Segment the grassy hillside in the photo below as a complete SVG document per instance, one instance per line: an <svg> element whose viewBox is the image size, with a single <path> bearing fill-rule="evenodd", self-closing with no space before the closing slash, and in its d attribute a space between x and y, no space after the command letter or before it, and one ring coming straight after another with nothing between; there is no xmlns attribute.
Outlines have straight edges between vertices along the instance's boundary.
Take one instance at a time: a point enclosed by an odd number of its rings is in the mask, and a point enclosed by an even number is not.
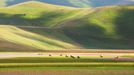
<svg viewBox="0 0 134 75"><path fill-rule="evenodd" d="M79 16L79 17L88 13L83 14L83 12L88 11L86 10L84 8L82 12L80 9L77 9L69 7L58 6L49 4L47 4L39 2L30 1L30 2L23 3L12 6L5 8L0 8L1 14L0 12L0 16L3 18L0 18L0 23L12 25L12 24L15 25L21 25L25 26L30 25L30 26L32 25L37 26L35 25L41 26L45 26L49 27L57 24L69 19L71 19L79 15ZM80 15L78 14L82 14Z"/></svg>
<svg viewBox="0 0 134 75"><path fill-rule="evenodd" d="M120 6L104 7L93 9L80 9L68 7L63 7L49 4L45 4L40 2L32 2L34 1L30 2L23 3L8 7L0 8L0 24L3 25L0 30L2 30L0 34L2 41L2 43L0 43L1 44L3 45L3 41L4 39L4 44L9 44L7 43L17 46L12 48L8 47L2 46L1 47L2 50L7 48L8 50L10 49L14 49L19 50L18 46L21 46L21 48L24 48L24 46L28 49L34 50L39 49L39 50L58 49L64 49L69 48L73 49L80 48L95 48L116 49L134 49L134 42L133 38L134 28L133 24L134 24L133 19L134 21L134 6ZM13 26L4 26L6 25L15 25ZM17 26L19 27L14 27Z"/></svg>
<svg viewBox="0 0 134 75"><path fill-rule="evenodd" d="M8 48L10 48L16 50L24 50L26 51L33 50L37 51L35 50L47 50L52 49L50 50L59 49L74 48L75 48L77 47L71 44L60 41L59 40L50 38L46 36L42 36L37 34L26 31L23 30L13 26L10 26L0 25L0 32L1 32L0 34L1 38L0 36L0 41L1 47L0 45L0 50L3 50L5 46L6 48L5 47L5 52L7 47L8 50L9 50Z"/></svg>
<svg viewBox="0 0 134 75"><path fill-rule="evenodd" d="M0 9L1 13L0 16L3 17L3 18L1 18L1 23L6 24L10 24L23 25L44 25L42 24L46 25L56 23L59 21L59 22L63 20L68 17L73 16L74 16L74 13L76 13L71 10L74 8L68 8L64 9L66 7L61 7L53 5L46 4L39 2L26 2L28 3L24 3L9 7L5 9L6 8L2 8ZM66 9L67 9L71 12L66 11ZM45 12L45 16L44 14ZM17 19L17 23L16 21ZM37 22L38 20L38 24ZM3 19L4 18L4 21ZM60 20L57 20L58 19ZM8 23L7 22L8 20Z"/></svg>
<svg viewBox="0 0 134 75"><path fill-rule="evenodd" d="M31 2L22 3L17 5L12 6L5 8L0 8L0 23L2 26L0 27L2 33L0 34L2 41L1 43L2 45L0 49L5 51L11 49L15 49L13 50L18 51L20 48L20 51L39 50L45 50L52 49L50 50L58 49L75 48L81 48L74 45L73 45L74 43L65 35L60 34L56 32L51 32L49 29L48 32L42 32L43 29L41 30L37 28L33 29L27 29L33 31L35 31L41 33L42 33L46 36L35 34L37 33L32 33L26 30L26 31L19 28L15 26L40 26L51 27L54 25L67 19L70 19L76 16L76 15L82 13L78 9L76 10L75 8L65 7L48 4L43 4L45 3L31 1ZM53 34L54 34L54 36L50 36L50 32ZM9 25L16 25L14 26L8 26ZM8 47L8 44L12 46ZM77 13L77 11L79 12L81 13L79 13ZM63 39L62 41L61 39L62 37ZM7 45L6 47L5 45L6 43ZM56 37L60 37L60 40L59 38ZM26 47L25 48L25 49L22 48ZM15 33L18 32L17 34ZM35 35L30 35L33 34ZM47 35L48 33L49 35ZM72 42L73 44L71 44ZM4 42L3 41L4 39ZM3 45L4 44L4 47Z"/></svg>
<svg viewBox="0 0 134 75"><path fill-rule="evenodd" d="M134 21L134 6L113 6L111 7L104 7L95 9L95 11L94 12L79 19L77 19L67 22L63 24L66 27L63 27L63 31L74 40L78 42L86 47L91 48L134 48L134 42L133 38L134 28L133 23L134 25L133 19Z"/></svg>
<svg viewBox="0 0 134 75"><path fill-rule="evenodd" d="M66 6L77 7L81 8L90 7L97 7L104 6L117 5L130 4L134 4L134 1L132 0L34 0L35 1L45 2L46 3L58 5ZM30 1L33 1L33 0L4 0L0 0L0 6L8 6L13 5L19 3Z"/></svg>

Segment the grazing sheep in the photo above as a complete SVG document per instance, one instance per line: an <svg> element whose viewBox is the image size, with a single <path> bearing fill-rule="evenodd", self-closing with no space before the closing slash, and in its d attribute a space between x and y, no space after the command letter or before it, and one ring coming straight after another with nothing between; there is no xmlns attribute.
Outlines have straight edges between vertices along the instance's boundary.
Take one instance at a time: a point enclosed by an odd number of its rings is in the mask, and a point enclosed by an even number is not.
<svg viewBox="0 0 134 75"><path fill-rule="evenodd" d="M116 56L115 59L119 59L119 56Z"/></svg>
<svg viewBox="0 0 134 75"><path fill-rule="evenodd" d="M69 57L67 55L64 57Z"/></svg>
<svg viewBox="0 0 134 75"><path fill-rule="evenodd" d="M80 57L81 56L77 56L78 60Z"/></svg>
<svg viewBox="0 0 134 75"><path fill-rule="evenodd" d="M41 55L41 53L37 54L40 55Z"/></svg>
<svg viewBox="0 0 134 75"><path fill-rule="evenodd" d="M75 59L75 57L71 55L70 57L74 59Z"/></svg>
<svg viewBox="0 0 134 75"><path fill-rule="evenodd" d="M49 56L52 56L50 53Z"/></svg>
<svg viewBox="0 0 134 75"><path fill-rule="evenodd" d="M59 55L62 56L62 54Z"/></svg>
<svg viewBox="0 0 134 75"><path fill-rule="evenodd" d="M100 55L100 58L103 58L103 55Z"/></svg>

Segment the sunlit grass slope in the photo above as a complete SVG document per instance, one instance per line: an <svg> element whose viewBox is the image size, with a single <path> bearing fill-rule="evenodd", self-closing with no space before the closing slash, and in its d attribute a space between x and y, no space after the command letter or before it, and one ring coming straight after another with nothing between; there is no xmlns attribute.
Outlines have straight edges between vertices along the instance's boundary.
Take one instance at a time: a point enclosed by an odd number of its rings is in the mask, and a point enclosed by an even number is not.
<svg viewBox="0 0 134 75"><path fill-rule="evenodd" d="M57 39L52 39L48 37L43 36L33 33L26 31L23 30L13 26L9 26L1 25L0 28L0 33L1 31L0 36L0 41L7 41L14 44L18 44L18 47L20 44L20 48L19 46L18 51L19 49L21 50L25 45L27 50L27 47L31 47L32 49L30 50L37 50L35 49L40 50L48 50L52 49L50 50L59 49L73 48L77 47L71 44L56 40ZM3 42L1 42L0 50L3 49L4 46L1 45L4 45L5 42L1 43ZM7 44L7 48L11 46ZM25 51L27 51L26 49ZM21 46L22 45L24 46Z"/></svg>

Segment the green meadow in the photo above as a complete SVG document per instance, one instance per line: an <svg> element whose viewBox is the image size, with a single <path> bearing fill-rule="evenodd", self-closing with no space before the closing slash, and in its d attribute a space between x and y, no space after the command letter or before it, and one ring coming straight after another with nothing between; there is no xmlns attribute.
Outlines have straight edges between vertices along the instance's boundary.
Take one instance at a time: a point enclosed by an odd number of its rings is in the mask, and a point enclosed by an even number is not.
<svg viewBox="0 0 134 75"><path fill-rule="evenodd" d="M87 75L91 74L96 75L120 75L132 75L134 74L133 69L134 71L134 61L129 61L111 60L102 60L96 59L99 57L94 58L84 57L78 58L80 59L76 58L75 59L68 57L61 57L63 56L54 57L48 56L50 57L34 57L16 58L6 58L0 59L0 74L8 74L12 75L17 74L27 75L28 74L35 75L39 74L40 75L48 74L51 75L55 74L56 75L84 75L82 74Z"/></svg>
<svg viewBox="0 0 134 75"><path fill-rule="evenodd" d="M132 59L126 60L122 60L120 58L129 58L131 57L125 56L120 56L120 57L119 59L115 59L117 58L110 56L112 57L106 57L106 56L102 58L98 56L78 56L80 57L71 55L69 56L70 55L66 56L68 55L58 56L54 56L49 54L49 56L44 56L40 57L42 56L38 57L40 56L36 57L38 56L32 57L21 57L5 58L1 58L0 61L0 67L3 68L18 67L23 67L21 68L26 67L134 67L134 61Z"/></svg>
<svg viewBox="0 0 134 75"><path fill-rule="evenodd" d="M134 68L130 68L126 67L125 68L124 70L123 67L116 68L114 67L115 68L111 67L112 68L107 67L97 68L99 67L93 68L86 68L82 67L84 68L78 68L80 69L72 67L70 68L66 67L62 68L64 67L60 68L62 67L52 67L54 68L48 67L47 68L41 67L31 67L33 68L24 67L26 68L22 67L24 68L16 67L18 68L4 68L0 69L0 73L3 74L8 74L12 75L17 74L15 75L19 74L26 75L28 74L35 75L39 74L37 75L42 75L46 74L51 75L55 74L56 75L84 75L82 74L87 75L99 75L97 74L102 75L132 75L134 74L133 70ZM6 69L6 71L4 70Z"/></svg>

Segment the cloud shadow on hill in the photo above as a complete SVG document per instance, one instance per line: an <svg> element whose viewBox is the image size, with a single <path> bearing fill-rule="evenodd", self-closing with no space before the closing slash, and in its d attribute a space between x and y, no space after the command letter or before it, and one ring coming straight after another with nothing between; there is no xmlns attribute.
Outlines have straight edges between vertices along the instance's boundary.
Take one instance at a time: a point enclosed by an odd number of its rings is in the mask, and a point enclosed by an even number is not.
<svg viewBox="0 0 134 75"><path fill-rule="evenodd" d="M126 9L125 11L125 9L121 11L121 12L115 20L116 29L118 34L123 38L121 39L125 39L131 42L134 42L134 10L130 10Z"/></svg>
<svg viewBox="0 0 134 75"><path fill-rule="evenodd" d="M47 26L47 23L48 25L51 20L51 22L55 20L55 18L57 18L62 16L65 14L60 13L46 12L48 13L44 12L46 13L41 15L37 18L32 18L34 19L30 18L26 18L23 16L29 15L24 13L25 14L11 14L13 15L10 14L0 13L0 24L7 25L15 25L18 26L16 25L20 26L18 25L25 26L37 26L35 25L40 26Z"/></svg>

